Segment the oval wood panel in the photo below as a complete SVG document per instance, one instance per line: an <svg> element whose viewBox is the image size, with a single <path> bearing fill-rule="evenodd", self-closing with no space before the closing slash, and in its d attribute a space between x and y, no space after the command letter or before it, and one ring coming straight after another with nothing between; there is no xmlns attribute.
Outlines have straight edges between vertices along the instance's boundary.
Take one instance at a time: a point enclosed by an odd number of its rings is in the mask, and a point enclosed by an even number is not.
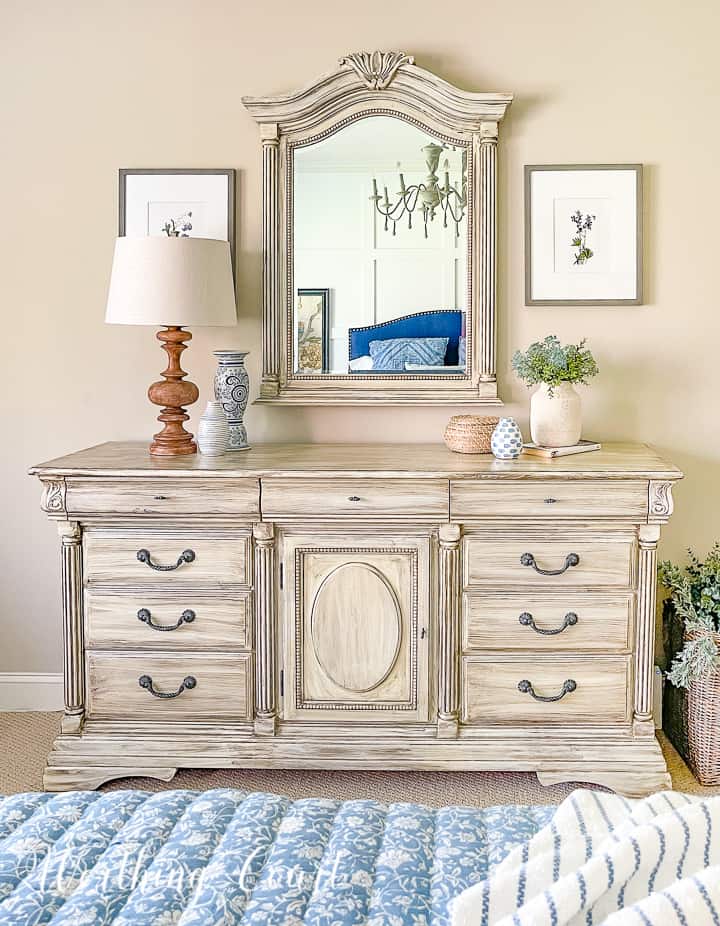
<svg viewBox="0 0 720 926"><path fill-rule="evenodd" d="M353 692L367 692L377 687L388 678L397 661L402 635L402 615L395 591L382 574L369 563L343 563L324 578L316 594L311 610L311 633L313 649L319 664L330 680L340 687Z"/></svg>

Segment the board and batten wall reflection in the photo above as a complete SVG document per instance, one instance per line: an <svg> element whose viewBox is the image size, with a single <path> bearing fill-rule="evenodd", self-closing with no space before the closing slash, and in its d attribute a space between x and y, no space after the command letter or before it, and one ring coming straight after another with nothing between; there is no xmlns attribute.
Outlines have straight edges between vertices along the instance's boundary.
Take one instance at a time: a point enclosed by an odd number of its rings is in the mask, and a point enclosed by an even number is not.
<svg viewBox="0 0 720 926"><path fill-rule="evenodd" d="M236 329L197 329L184 364L202 391L191 420L194 427L210 393L214 348L248 348L250 374L257 385L260 359L261 243L261 155L257 126L241 105L240 95L289 92L335 66L339 56L353 50L402 49L452 82L476 90L511 90L517 95L501 130L499 198L499 380L508 411L527 428L528 392L511 374L512 350L553 331L565 340L588 336L602 373L583 394L587 437L648 440L687 472L676 492L676 514L665 532L661 555L679 556L689 543L703 551L720 532L720 421L716 375L720 321L715 243L720 205L716 179L720 126L714 114L720 88L720 61L716 48L720 8L713 0L693 0L681 8L669 0L608 1L600 7L519 0L510 8L504 0L458 0L447 14L428 0L408 4L369 0L354 8L328 0L250 4L227 0L127 0L121 6L101 0L4 0L0 6L0 195L3 453L0 458L3 518L0 591L0 672L58 672L61 665L57 537L39 507L40 486L25 471L35 462L110 439L149 439L156 416L144 393L162 367L161 352L150 329L104 325L103 317L116 225L118 167L236 167L238 172L238 267L240 322ZM644 162L646 306L625 308L525 308L523 304L523 164ZM453 408L251 408L246 420L253 441L437 441Z"/></svg>

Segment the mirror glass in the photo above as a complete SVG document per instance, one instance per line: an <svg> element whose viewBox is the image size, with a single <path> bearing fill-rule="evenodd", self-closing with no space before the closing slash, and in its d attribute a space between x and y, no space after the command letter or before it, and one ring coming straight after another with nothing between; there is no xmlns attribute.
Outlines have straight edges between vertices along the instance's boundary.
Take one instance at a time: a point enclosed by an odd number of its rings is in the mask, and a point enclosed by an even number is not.
<svg viewBox="0 0 720 926"><path fill-rule="evenodd" d="M319 142L294 147L292 158L293 241L291 254L293 287L293 369L296 375L430 375L465 376L468 283L467 146L445 142L401 118L374 115L356 120Z"/></svg>

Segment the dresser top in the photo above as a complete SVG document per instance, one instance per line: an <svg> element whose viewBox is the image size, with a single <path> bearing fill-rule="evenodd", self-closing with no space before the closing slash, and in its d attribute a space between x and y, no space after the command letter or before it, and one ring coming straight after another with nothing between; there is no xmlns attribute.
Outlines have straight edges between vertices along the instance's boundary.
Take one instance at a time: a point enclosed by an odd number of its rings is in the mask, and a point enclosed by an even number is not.
<svg viewBox="0 0 720 926"><path fill-rule="evenodd" d="M637 443L606 443L601 450L548 460L523 454L517 461L499 461L489 454L461 454L450 451L442 444L393 444L315 443L257 444L248 451L230 452L220 456L196 455L166 458L150 456L146 441L108 442L34 466L28 472L42 477L65 476L189 476L197 475L227 477L284 475L302 475L391 477L414 476L497 478L601 478L621 479L644 478L675 480L682 478L682 473L663 459L649 446Z"/></svg>

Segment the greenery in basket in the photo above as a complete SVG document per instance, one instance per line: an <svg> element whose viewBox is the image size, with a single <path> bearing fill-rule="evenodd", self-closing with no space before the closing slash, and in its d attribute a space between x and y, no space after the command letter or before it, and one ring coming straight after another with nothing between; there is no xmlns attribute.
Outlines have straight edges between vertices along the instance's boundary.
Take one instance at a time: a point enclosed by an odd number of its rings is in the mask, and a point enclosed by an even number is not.
<svg viewBox="0 0 720 926"><path fill-rule="evenodd" d="M687 688L691 683L708 675L720 667L720 650L710 633L720 634L720 543L716 543L703 562L690 549L688 566L680 567L667 561L660 563L658 572L661 583L671 592L671 601L676 613L683 622L685 633L698 633L697 638L687 641L673 661L667 675L670 682L677 687Z"/></svg>
<svg viewBox="0 0 720 926"><path fill-rule="evenodd" d="M533 342L525 352L516 351L512 360L512 366L517 376L529 386L543 382L547 384L551 396L553 388L564 382L587 384L589 379L597 375L599 371L595 360L590 350L585 347L586 339L581 340L577 345L570 344L563 346L557 336L550 335L540 342Z"/></svg>

